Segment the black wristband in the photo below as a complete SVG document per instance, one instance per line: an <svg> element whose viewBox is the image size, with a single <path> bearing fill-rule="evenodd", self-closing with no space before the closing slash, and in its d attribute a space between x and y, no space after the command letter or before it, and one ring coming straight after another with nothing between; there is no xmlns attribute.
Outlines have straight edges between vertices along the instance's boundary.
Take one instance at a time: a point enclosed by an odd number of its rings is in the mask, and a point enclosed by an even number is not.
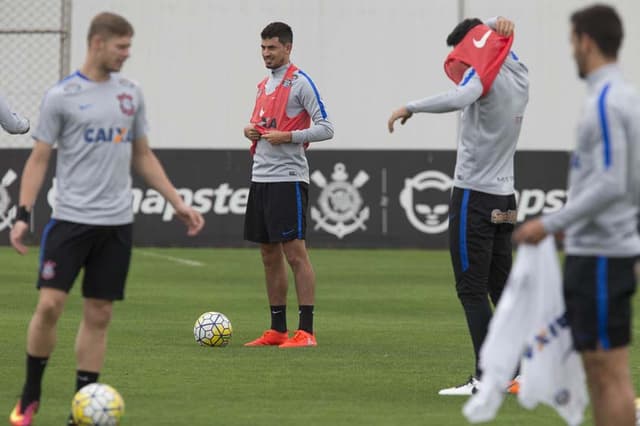
<svg viewBox="0 0 640 426"><path fill-rule="evenodd" d="M15 219L15 221L22 221L28 223L30 223L30 219L31 215L29 211L27 210L25 206L19 206Z"/></svg>

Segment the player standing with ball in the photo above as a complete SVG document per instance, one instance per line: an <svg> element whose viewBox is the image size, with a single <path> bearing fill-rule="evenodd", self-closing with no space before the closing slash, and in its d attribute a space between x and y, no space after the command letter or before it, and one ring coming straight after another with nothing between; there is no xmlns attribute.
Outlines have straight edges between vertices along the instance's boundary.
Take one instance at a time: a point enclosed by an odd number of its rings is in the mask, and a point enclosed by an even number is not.
<svg viewBox="0 0 640 426"><path fill-rule="evenodd" d="M333 138L333 127L317 88L310 76L289 62L293 38L291 27L281 22L274 22L265 27L261 34L262 56L266 67L270 70L269 76L259 83L255 106L250 122L244 129L244 136L250 140L253 157L252 176L245 220L244 236L246 240L260 243L271 315L271 327L259 337L245 346L277 345L281 347L316 346L313 324L315 289L315 275L305 246L309 169L305 153L306 144ZM289 339L286 322L286 310L288 283L285 259L293 271L299 307L299 328Z"/></svg>
<svg viewBox="0 0 640 426"><path fill-rule="evenodd" d="M61 81L47 92L42 102L39 125L33 134L35 144L24 168L20 191L19 210L10 236L12 245L22 255L28 250L21 242L27 230L32 207L42 184L54 146L57 142L57 190L52 218L43 231L38 281L39 297L36 309L29 326L27 341L27 373L21 397L9 417L13 426L30 426L39 405L43 373L56 342L56 327L72 285L80 270L85 269L82 286L83 314L76 340L77 372L77 389L97 381L105 357L108 326L112 315L113 301L123 299L131 255L133 215L131 185L131 166L152 187L165 197L188 228L188 235L196 235L205 224L202 216L183 202L148 143L145 107L142 91L138 85L118 73L129 56L134 29L124 17L110 13L101 13L92 20L88 34L88 51L83 67Z"/></svg>

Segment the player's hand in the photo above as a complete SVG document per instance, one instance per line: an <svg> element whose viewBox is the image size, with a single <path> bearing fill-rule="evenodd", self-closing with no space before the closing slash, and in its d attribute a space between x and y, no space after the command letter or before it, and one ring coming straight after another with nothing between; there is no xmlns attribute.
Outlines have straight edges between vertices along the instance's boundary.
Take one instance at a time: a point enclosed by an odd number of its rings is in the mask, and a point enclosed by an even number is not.
<svg viewBox="0 0 640 426"><path fill-rule="evenodd" d="M271 130L273 131L268 131L262 134L262 138L269 142L270 144L274 145L278 145L282 144L291 143L291 132L287 131L283 131Z"/></svg>
<svg viewBox="0 0 640 426"><path fill-rule="evenodd" d="M28 252L28 248L23 244L22 240L29 227L29 224L21 220L15 222L12 227L10 234L10 240L11 244L18 253L22 255L26 254Z"/></svg>
<svg viewBox="0 0 640 426"><path fill-rule="evenodd" d="M187 227L187 236L195 236L200 232L204 225L205 221L201 213L200 213L193 208L185 204L181 204L176 210L176 215Z"/></svg>
<svg viewBox="0 0 640 426"><path fill-rule="evenodd" d="M406 107L402 107L392 112L391 116L388 121L388 129L391 134L394 130L394 122L400 119L400 124L404 125L409 118L414 114L409 112Z"/></svg>
<svg viewBox="0 0 640 426"><path fill-rule="evenodd" d="M540 219L534 219L526 222L517 228L513 234L513 238L514 242L518 243L522 243L537 244L544 239L547 234L542 222Z"/></svg>
<svg viewBox="0 0 640 426"><path fill-rule="evenodd" d="M495 30L498 34L502 36L509 37L513 34L515 26L513 22L503 17L498 17L496 21L496 26Z"/></svg>
<svg viewBox="0 0 640 426"><path fill-rule="evenodd" d="M253 124L248 124L244 129L244 136L250 140L252 141L256 141L260 139L260 134Z"/></svg>

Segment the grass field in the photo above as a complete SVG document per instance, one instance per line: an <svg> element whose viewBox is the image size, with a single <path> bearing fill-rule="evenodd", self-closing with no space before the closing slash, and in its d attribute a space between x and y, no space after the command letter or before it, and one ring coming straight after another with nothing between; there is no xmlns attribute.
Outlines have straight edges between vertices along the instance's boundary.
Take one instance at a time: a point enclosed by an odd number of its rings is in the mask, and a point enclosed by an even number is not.
<svg viewBox="0 0 640 426"><path fill-rule="evenodd" d="M388 250L311 250L311 255L318 278L316 317L317 349L244 348L241 344L259 335L268 325L268 312L258 249L135 249L125 302L117 304L109 338L107 361L100 380L117 387L126 401L125 425L158 425L456 425L467 424L460 411L465 398L437 396L438 389L464 381L471 371L473 357L465 323L452 283L448 253L432 251ZM0 256L3 260L0 284L0 383L0 415L7 416L20 392L24 371L24 347L26 328L37 298L34 288L37 247L23 258L2 247ZM37 425L63 425L68 414L75 381L73 342L79 317L80 297L75 287L59 325L58 344L45 375L42 406L37 418ZM200 313L211 310L224 312L232 322L235 334L227 348L203 348L194 343L192 325ZM542 407L530 412L520 407L514 397L508 397L493 425L560 425L564 424L550 408ZM295 291L291 287L288 320L291 331L297 327ZM638 358L634 351L632 372L637 383L639 377ZM180 263L171 257L202 262L202 267Z"/></svg>

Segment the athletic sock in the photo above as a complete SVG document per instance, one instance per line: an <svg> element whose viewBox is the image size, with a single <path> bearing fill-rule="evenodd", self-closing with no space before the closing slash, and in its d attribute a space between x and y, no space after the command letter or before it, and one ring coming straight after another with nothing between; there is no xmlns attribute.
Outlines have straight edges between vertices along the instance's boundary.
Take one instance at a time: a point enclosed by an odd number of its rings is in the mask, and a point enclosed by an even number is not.
<svg viewBox="0 0 640 426"><path fill-rule="evenodd" d="M21 398L21 410L24 410L30 404L35 401L39 401L41 393L41 385L44 371L48 362L49 357L37 357L27 354L26 361L26 370L27 374Z"/></svg>
<svg viewBox="0 0 640 426"><path fill-rule="evenodd" d="M298 329L303 330L313 335L313 323L314 309L314 305L299 305L299 325Z"/></svg>
<svg viewBox="0 0 640 426"><path fill-rule="evenodd" d="M286 305L270 305L271 319L271 329L275 330L279 332L287 332L286 317Z"/></svg>
<svg viewBox="0 0 640 426"><path fill-rule="evenodd" d="M77 370L76 381L76 392L80 390L83 387L89 384L98 382L99 372L92 372L80 370Z"/></svg>
<svg viewBox="0 0 640 426"><path fill-rule="evenodd" d="M464 309L471 338L474 349L475 359L475 373L476 377L481 377L481 372L479 368L479 353L488 331L488 326L492 316L492 312L488 300L485 300L484 303L477 303L470 305L464 306Z"/></svg>

